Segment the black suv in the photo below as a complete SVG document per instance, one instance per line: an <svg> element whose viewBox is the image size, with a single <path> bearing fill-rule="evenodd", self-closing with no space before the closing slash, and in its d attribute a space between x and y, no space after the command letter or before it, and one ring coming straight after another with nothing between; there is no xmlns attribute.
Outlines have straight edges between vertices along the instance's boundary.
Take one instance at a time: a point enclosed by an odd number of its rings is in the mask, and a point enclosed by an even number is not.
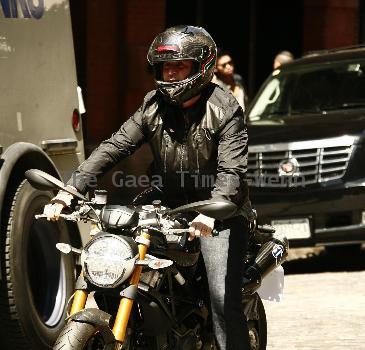
<svg viewBox="0 0 365 350"><path fill-rule="evenodd" d="M275 70L264 83L248 111L249 137L248 173L251 199L259 214L260 222L272 224L280 231L287 235L293 247L321 245L347 245L365 242L365 48L353 48L313 53Z"/></svg>

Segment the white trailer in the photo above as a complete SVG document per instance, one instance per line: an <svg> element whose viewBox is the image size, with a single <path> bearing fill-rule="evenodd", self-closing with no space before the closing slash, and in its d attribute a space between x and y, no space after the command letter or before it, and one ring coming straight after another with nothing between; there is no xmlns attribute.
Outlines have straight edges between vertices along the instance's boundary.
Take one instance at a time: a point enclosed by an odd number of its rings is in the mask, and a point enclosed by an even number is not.
<svg viewBox="0 0 365 350"><path fill-rule="evenodd" d="M69 3L65 0L0 0L0 214L0 339L1 349L32 349L36 350L51 349L64 321L66 303L73 289L74 273L74 260L70 257L61 257L55 246L57 241L69 242L79 246L80 238L77 228L63 222L53 223L34 219L34 214L41 212L53 193L33 189L24 178L24 171L33 168L41 169L65 181L84 158L84 149L80 115L80 101L78 93Z"/></svg>

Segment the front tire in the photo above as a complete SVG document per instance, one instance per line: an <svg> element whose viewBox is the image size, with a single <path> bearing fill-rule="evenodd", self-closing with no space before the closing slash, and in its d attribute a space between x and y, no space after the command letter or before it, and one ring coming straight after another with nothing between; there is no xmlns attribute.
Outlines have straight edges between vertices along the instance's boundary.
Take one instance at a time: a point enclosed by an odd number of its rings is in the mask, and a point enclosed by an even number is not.
<svg viewBox="0 0 365 350"><path fill-rule="evenodd" d="M64 327L54 345L53 350L79 350L88 349L88 346L91 348L91 344L87 345L97 333L97 329L94 325L82 322L77 322L71 321Z"/></svg>
<svg viewBox="0 0 365 350"><path fill-rule="evenodd" d="M57 242L70 242L66 224L62 222L48 222L43 219L35 220L34 215L42 212L44 207L54 195L50 192L35 190L27 181L23 181L14 194L11 207L3 214L2 221L0 252L2 279L0 286L0 328L2 349L7 350L13 349L22 350L47 350L52 349L53 344L64 325L66 303L73 290L74 276L73 256L62 256L55 246Z"/></svg>
<svg viewBox="0 0 365 350"><path fill-rule="evenodd" d="M61 332L59 336L54 345L53 350L115 350L116 343L114 341L107 344L102 334L97 325L85 322L80 322L71 320L64 328ZM123 350L136 350L141 349L132 345L131 341L131 337L127 337L121 348Z"/></svg>

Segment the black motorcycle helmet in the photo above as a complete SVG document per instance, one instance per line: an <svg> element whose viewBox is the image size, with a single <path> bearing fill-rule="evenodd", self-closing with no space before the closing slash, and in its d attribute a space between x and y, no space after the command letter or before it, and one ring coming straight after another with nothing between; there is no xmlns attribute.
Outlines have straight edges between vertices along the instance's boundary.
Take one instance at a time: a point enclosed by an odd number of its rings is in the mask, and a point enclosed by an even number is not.
<svg viewBox="0 0 365 350"><path fill-rule="evenodd" d="M182 25L173 27L167 29L156 37L150 46L147 57L149 63L152 65L158 90L165 96L170 103L180 105L184 102L199 94L211 80L213 76L216 63L217 50L215 42L206 30L200 27ZM173 82L164 82L162 76L162 66L164 62L171 61L178 61L181 60L193 60L194 64L192 74L187 78L181 81Z"/></svg>

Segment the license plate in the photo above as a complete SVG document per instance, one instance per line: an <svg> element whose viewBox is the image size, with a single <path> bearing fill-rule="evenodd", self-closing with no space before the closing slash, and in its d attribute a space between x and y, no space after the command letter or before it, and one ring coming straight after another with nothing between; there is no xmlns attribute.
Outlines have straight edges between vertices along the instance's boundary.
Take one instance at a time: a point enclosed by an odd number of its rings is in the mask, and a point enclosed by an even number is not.
<svg viewBox="0 0 365 350"><path fill-rule="evenodd" d="M301 218L299 219L276 220L272 220L271 223L275 228L277 233L280 235L285 235L289 239L299 239L310 238L311 234L310 230L309 219L305 218Z"/></svg>

